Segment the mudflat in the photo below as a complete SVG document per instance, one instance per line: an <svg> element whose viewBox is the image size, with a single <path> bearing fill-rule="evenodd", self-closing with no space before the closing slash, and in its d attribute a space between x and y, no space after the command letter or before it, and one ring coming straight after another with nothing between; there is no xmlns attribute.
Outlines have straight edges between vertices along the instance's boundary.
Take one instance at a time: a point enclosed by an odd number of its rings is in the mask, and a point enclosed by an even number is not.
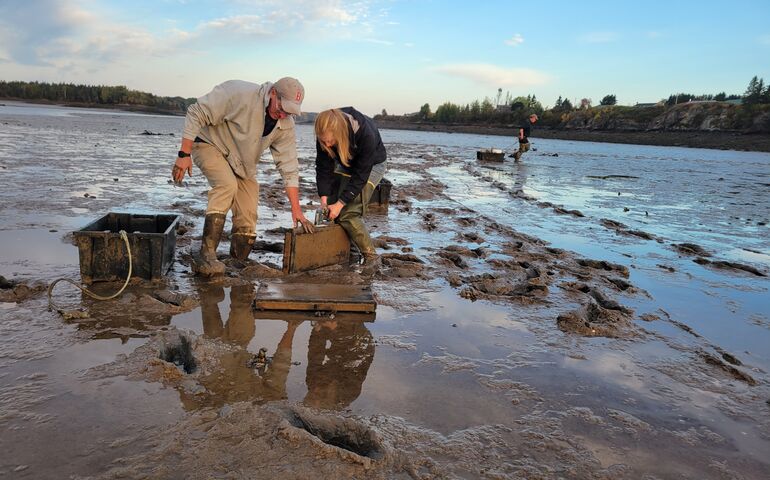
<svg viewBox="0 0 770 480"><path fill-rule="evenodd" d="M388 210L371 210L366 218L383 265L372 277L354 265L338 265L288 276L281 273L281 243L291 218L279 176L267 153L260 164L259 241L245 264L229 261L227 238L218 247L228 273L219 281L194 278L189 264L200 237L208 186L197 168L181 188L169 183L182 125L182 118L37 106L0 107L0 245L0 428L0 472L11 478L415 478L715 478L763 479L770 468L770 310L768 306L770 155L763 153L536 139L520 163L476 161L479 148L512 148L497 136L383 130L393 186ZM176 263L161 282L133 281L118 300L98 303L65 284L55 288L56 304L86 312L65 318L47 309L46 287L58 277L79 278L77 251L69 233L110 211L172 213L184 216L177 233ZM282 315L252 310L259 289L272 282L370 285L378 305L375 317L338 313ZM302 198L309 219L316 207L313 129L297 126ZM103 294L117 290L119 283L94 285Z"/></svg>

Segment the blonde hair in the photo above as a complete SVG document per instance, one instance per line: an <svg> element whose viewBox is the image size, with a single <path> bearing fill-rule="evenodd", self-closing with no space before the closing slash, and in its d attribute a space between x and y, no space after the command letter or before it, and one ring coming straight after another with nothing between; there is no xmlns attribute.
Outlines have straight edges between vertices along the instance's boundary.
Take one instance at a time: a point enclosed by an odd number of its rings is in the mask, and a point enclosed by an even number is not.
<svg viewBox="0 0 770 480"><path fill-rule="evenodd" d="M331 158L336 158L339 153L339 161L346 167L350 166L349 162L351 157L350 150L349 123L341 110L337 109L329 109L319 113L315 121L315 133L317 138L329 134L335 139L337 155L333 148L329 148L319 141L322 148Z"/></svg>

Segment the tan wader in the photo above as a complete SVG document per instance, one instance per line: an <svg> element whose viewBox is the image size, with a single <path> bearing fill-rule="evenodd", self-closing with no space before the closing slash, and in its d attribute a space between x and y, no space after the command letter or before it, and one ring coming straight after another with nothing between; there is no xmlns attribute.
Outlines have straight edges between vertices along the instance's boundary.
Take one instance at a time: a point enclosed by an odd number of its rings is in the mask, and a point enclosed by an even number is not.
<svg viewBox="0 0 770 480"><path fill-rule="evenodd" d="M519 148L514 154L514 159L517 163L519 161L523 153L529 151L530 147L530 143L528 142L519 142Z"/></svg>
<svg viewBox="0 0 770 480"><path fill-rule="evenodd" d="M246 260L256 237L257 210L259 194L259 185L255 177L244 179L236 175L223 155L213 146L202 142L198 142L193 145L192 156L193 161L206 177L211 187L208 192L208 203L206 215L215 214L225 214L232 209L232 231L230 255L239 260Z"/></svg>

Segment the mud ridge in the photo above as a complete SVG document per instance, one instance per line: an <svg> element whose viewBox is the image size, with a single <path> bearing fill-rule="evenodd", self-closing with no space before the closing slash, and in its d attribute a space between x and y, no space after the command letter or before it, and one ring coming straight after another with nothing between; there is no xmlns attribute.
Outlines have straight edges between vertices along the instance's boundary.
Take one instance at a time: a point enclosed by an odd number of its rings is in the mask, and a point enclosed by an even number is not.
<svg viewBox="0 0 770 480"><path fill-rule="evenodd" d="M700 265L713 267L718 269L722 269L747 272L756 276L765 277L768 275L752 266L735 262L722 260L717 260L713 261L702 257L698 257L692 261Z"/></svg>

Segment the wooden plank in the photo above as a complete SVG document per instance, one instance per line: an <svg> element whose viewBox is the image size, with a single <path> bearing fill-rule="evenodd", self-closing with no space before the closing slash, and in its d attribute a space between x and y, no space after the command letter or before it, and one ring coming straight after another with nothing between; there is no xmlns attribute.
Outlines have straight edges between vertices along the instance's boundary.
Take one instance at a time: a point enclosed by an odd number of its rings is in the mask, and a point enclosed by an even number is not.
<svg viewBox="0 0 770 480"><path fill-rule="evenodd" d="M350 254L350 243L347 235L343 228L338 225L330 225L326 226L316 226L315 233L305 233L301 228L297 228L285 234L283 266L283 272L288 274L312 270L326 266L347 262Z"/></svg>
<svg viewBox="0 0 770 480"><path fill-rule="evenodd" d="M376 305L369 285L314 284L300 283L279 283L264 283L259 286L253 305L255 310L321 311L334 312L361 312L368 313L375 312Z"/></svg>
<svg viewBox="0 0 770 480"><path fill-rule="evenodd" d="M308 311L255 310L253 312L254 318L258 320L297 321L301 322L308 321L327 321L332 319L327 315L317 316L316 312ZM376 318L376 313L372 312L347 312L340 311L335 312L333 320L344 322L374 322Z"/></svg>

